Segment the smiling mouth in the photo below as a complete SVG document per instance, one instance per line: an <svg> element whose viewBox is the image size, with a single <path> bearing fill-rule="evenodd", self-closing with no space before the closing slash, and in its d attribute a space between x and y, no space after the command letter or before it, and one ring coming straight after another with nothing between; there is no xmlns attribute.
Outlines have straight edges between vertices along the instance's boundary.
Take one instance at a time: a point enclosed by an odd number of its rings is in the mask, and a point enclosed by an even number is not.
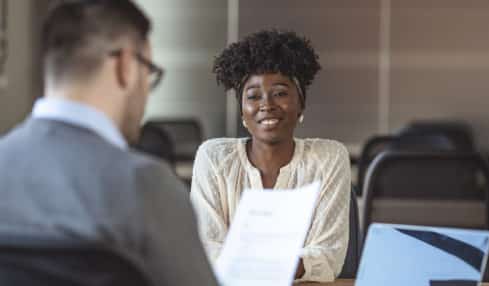
<svg viewBox="0 0 489 286"><path fill-rule="evenodd" d="M270 119L264 119L259 122L259 124L267 127L273 127L277 125L280 121L280 119L274 118Z"/></svg>

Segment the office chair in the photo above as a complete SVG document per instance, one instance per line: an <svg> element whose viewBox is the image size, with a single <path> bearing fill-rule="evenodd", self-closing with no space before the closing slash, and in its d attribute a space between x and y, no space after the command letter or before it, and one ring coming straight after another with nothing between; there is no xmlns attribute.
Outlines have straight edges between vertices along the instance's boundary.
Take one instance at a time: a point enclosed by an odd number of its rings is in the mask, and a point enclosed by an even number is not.
<svg viewBox="0 0 489 286"><path fill-rule="evenodd" d="M364 181L367 169L377 155L387 150L400 151L423 152L446 152L451 151L455 152L456 148L453 142L449 138L442 135L424 134L405 134L403 135L373 136L367 142L362 150L358 164L358 174L357 181L359 188L357 189L358 195L362 195Z"/></svg>
<svg viewBox="0 0 489 286"><path fill-rule="evenodd" d="M362 195L362 188L364 181L366 171L368 167L376 156L382 152L388 149L391 144L396 140L395 136L386 135L384 136L374 136L369 138L363 147L360 156L358 160L358 171L357 184L358 186L357 191L357 195Z"/></svg>
<svg viewBox="0 0 489 286"><path fill-rule="evenodd" d="M163 128L151 122L147 122L149 123L144 124L141 130L141 133L139 141L134 147L138 150L145 153L159 158L160 159L167 161L170 165L174 165L175 161L175 155L174 146L172 141L170 137Z"/></svg>
<svg viewBox="0 0 489 286"><path fill-rule="evenodd" d="M153 119L147 122L162 129L168 135L174 146L175 161L193 161L197 150L203 139L202 128L200 123L197 119L187 118L185 119L173 119L169 120L157 119Z"/></svg>
<svg viewBox="0 0 489 286"><path fill-rule="evenodd" d="M363 213L362 230L364 239L369 225L374 220L373 215L374 208L373 201L382 198L395 199L400 202L406 202L411 200L418 201L422 207L430 202L437 202L452 204L471 202L481 202L486 207L482 218L475 221L464 222L464 227L487 228L488 218L488 194L489 170L486 160L479 153L432 152L428 153L413 152L387 151L379 155L368 168L363 187L365 196ZM422 224L445 226L460 226L454 223L453 218L446 217L442 214L431 213L433 209L419 210L417 214L409 212L401 217L399 213L394 213L387 217L375 217L376 221L395 223ZM484 187L482 190L480 179L484 179ZM467 214L461 215L453 214L462 218ZM459 219L457 223L463 223Z"/></svg>
<svg viewBox="0 0 489 286"><path fill-rule="evenodd" d="M352 185L351 194L350 204L349 223L349 238L347 251L344 264L341 272L338 278L342 278L349 279L355 278L357 273L360 253L360 244L361 240L359 236L360 235L359 222L359 216L358 205L356 195L356 191Z"/></svg>
<svg viewBox="0 0 489 286"><path fill-rule="evenodd" d="M92 243L73 242L57 239L50 239L35 237L0 235L0 285L45 286L144 286L150 285L144 274L130 262L121 256L108 249Z"/></svg>
<svg viewBox="0 0 489 286"><path fill-rule="evenodd" d="M447 121L437 120L421 120L419 121L413 121L398 131L398 135L402 136L405 135L419 135L423 136L430 135L434 135L443 136L449 139L454 145L455 149L459 152L475 152L476 150L472 129L469 125L462 121L446 120Z"/></svg>

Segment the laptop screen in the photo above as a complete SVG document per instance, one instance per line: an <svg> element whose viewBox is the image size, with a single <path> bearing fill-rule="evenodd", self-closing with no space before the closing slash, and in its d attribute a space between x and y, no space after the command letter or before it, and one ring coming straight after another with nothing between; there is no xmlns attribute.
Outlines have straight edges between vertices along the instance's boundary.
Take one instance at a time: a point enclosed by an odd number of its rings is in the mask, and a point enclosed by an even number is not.
<svg viewBox="0 0 489 286"><path fill-rule="evenodd" d="M412 286L423 285L477 285L477 282L481 281L487 258L489 243L489 232L485 231L432 227L425 227L387 224L372 224L368 233L356 281L356 286L381 285L408 285Z"/></svg>

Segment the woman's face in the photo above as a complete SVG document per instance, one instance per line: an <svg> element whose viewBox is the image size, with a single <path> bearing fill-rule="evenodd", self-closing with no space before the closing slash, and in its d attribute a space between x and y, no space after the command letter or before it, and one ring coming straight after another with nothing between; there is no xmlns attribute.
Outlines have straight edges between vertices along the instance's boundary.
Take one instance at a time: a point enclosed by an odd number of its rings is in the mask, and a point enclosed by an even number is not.
<svg viewBox="0 0 489 286"><path fill-rule="evenodd" d="M285 140L291 140L299 117L302 112L298 91L296 86L292 80L288 77L277 73L266 73L268 74L253 75L249 77L244 86L242 100L242 116L250 133L255 140L259 140L271 144L278 143Z"/></svg>

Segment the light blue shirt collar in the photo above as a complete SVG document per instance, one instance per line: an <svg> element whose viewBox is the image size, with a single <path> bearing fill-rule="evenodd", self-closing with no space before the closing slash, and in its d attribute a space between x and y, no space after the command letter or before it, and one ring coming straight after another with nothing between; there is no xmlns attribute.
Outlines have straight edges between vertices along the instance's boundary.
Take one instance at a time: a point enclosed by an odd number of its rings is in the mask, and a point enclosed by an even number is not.
<svg viewBox="0 0 489 286"><path fill-rule="evenodd" d="M115 125L106 115L92 107L81 103L57 97L46 97L36 101L32 113L32 118L39 118L56 120L68 123L89 129L110 143L122 149L127 149L127 143L120 132Z"/></svg>

